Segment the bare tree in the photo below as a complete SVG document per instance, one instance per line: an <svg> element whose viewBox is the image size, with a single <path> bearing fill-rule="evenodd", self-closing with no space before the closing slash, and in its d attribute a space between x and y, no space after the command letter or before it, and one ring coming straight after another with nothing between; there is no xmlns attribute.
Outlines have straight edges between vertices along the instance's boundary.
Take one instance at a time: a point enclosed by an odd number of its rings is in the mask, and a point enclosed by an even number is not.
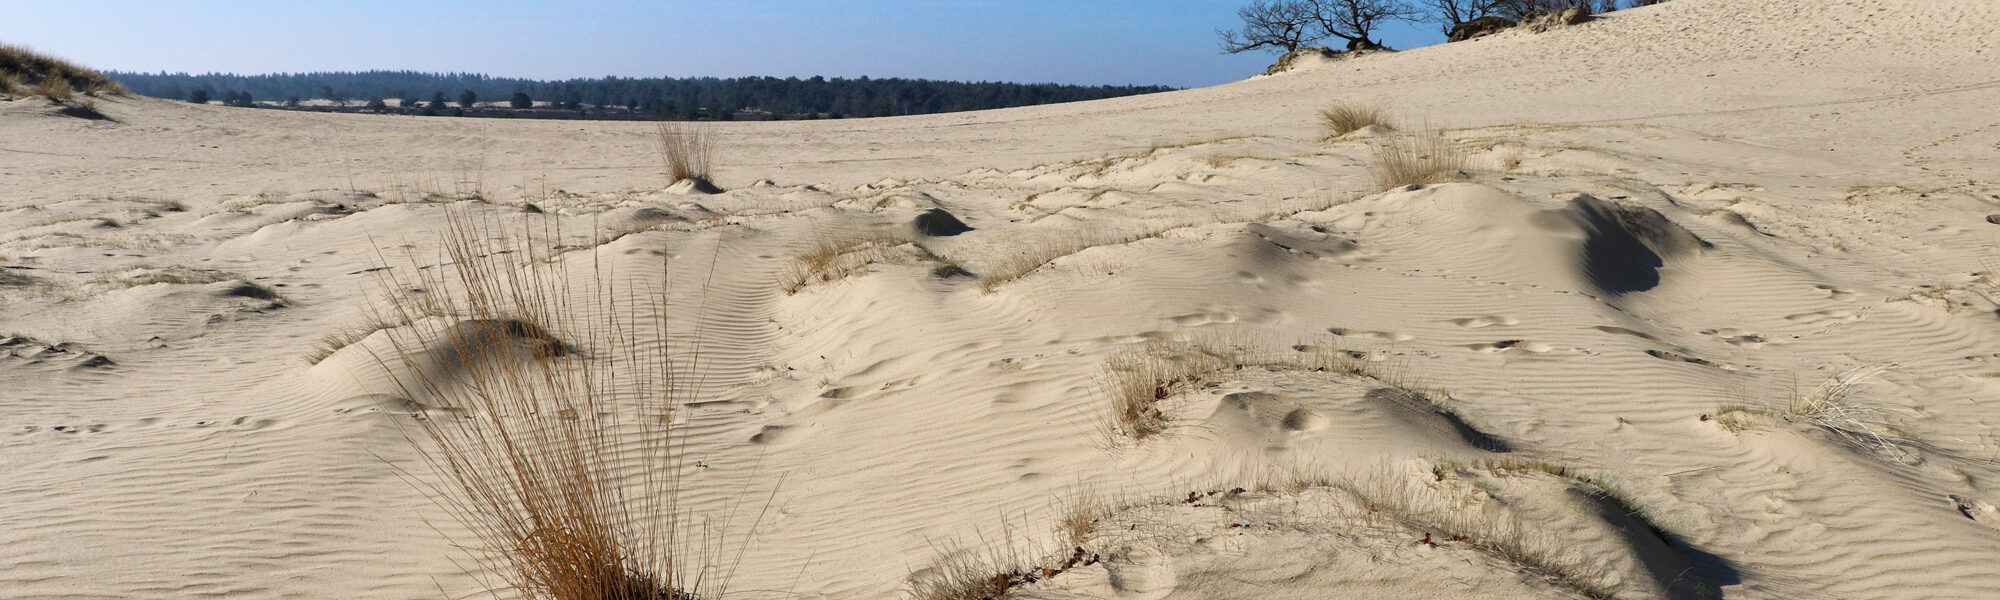
<svg viewBox="0 0 2000 600"><path fill-rule="evenodd" d="M1381 44L1373 40L1374 33L1381 24L1395 20L1409 20L1419 18L1422 14L1401 0L1311 0L1310 5L1313 9L1313 17L1316 24L1326 35L1346 40L1349 50L1382 48Z"/></svg>
<svg viewBox="0 0 2000 600"><path fill-rule="evenodd" d="M1558 12L1573 7L1580 7L1587 10L1591 8L1593 3L1589 0L1496 0L1492 7L1492 13L1512 19L1519 20L1537 14Z"/></svg>
<svg viewBox="0 0 2000 600"><path fill-rule="evenodd" d="M1493 13L1498 0L1420 0L1418 6L1429 10L1425 20L1440 23L1447 32L1458 25Z"/></svg>
<svg viewBox="0 0 2000 600"><path fill-rule="evenodd" d="M1255 0L1252 4L1239 10L1238 14L1244 21L1244 29L1219 31L1224 51L1232 54L1263 48L1291 52L1308 43L1324 38L1326 34L1319 32L1313 4L1320 0Z"/></svg>

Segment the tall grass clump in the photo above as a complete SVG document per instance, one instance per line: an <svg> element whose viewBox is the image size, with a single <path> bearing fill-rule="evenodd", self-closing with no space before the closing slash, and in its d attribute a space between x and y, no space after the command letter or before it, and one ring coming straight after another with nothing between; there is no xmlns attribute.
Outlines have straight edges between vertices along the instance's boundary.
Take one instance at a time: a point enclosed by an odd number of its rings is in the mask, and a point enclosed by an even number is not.
<svg viewBox="0 0 2000 600"><path fill-rule="evenodd" d="M67 102L74 98L75 93L68 80L62 77L45 77L37 86L34 93L59 102Z"/></svg>
<svg viewBox="0 0 2000 600"><path fill-rule="evenodd" d="M1467 154L1440 131L1429 130L1385 137L1373 145L1374 160L1370 167L1370 172L1378 188L1385 189L1402 186L1444 182L1460 177L1468 170Z"/></svg>
<svg viewBox="0 0 2000 600"><path fill-rule="evenodd" d="M1372 125L1393 129L1384 110L1377 106L1342 102L1337 102L1323 109L1319 113L1322 128L1327 132L1327 139L1336 138Z"/></svg>
<svg viewBox="0 0 2000 600"><path fill-rule="evenodd" d="M714 189L711 174L712 139L708 131L702 127L673 121L663 121L657 124L655 143L670 185L684 181L692 181L697 188Z"/></svg>
<svg viewBox="0 0 2000 600"><path fill-rule="evenodd" d="M19 73L11 72L0 72L0 95L4 95L6 99L11 100L15 99L18 94L21 87L25 84L23 78Z"/></svg>
<svg viewBox="0 0 2000 600"><path fill-rule="evenodd" d="M498 218L451 213L438 267L423 269L411 258L415 282L384 275L384 285L396 290L425 289L421 300L394 293L382 320L409 324L386 329L388 341L368 347L401 394L419 408L403 428L430 474L409 473L416 484L479 538L472 555L522 597L538 600L684 600L721 596L727 583L708 532L694 534L678 502L680 481L667 414L681 392L675 362L665 347L665 291L618 287L610 270L591 253L557 254L561 233L551 217L524 216L520 229L509 231Z"/></svg>

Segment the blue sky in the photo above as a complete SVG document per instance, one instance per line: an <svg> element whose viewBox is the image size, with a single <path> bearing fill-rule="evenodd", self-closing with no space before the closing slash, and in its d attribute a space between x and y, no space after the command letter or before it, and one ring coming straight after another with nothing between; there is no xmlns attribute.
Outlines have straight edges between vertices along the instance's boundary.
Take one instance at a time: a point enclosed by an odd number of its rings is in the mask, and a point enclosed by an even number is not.
<svg viewBox="0 0 2000 600"><path fill-rule="evenodd" d="M1221 54L1214 31L1241 23L1233 13L1248 0L698 0L529 2L514 0L151 1L27 0L12 3L0 28L0 42L22 44L98 69L254 73L379 69L470 72L541 79L607 76L860 76L1096 84L1159 84L1188 87L1218 84L1256 74L1275 57L1269 53ZM1414 23L1383 32L1390 45L1404 48L1443 41L1434 25Z"/></svg>

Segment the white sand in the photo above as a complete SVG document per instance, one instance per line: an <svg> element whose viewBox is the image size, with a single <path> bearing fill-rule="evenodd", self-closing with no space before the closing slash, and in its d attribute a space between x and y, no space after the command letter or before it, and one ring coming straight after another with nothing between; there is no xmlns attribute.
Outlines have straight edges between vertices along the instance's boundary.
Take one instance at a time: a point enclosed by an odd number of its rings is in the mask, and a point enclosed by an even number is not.
<svg viewBox="0 0 2000 600"><path fill-rule="evenodd" d="M1625 597L1923 598L2000 598L2000 437L2000 224L2000 18L2000 4L1982 0L1679 0L1540 35L1516 34L1346 61L1211 88L1078 104L895 119L717 124L719 197L666 194L645 124L327 115L115 98L98 102L115 123L56 116L42 99L0 103L1 333L31 337L0 349L0 598L436 598L476 592L480 570L445 538L465 533L395 470L413 458L361 347L309 365L318 338L362 322L378 249L435 248L445 211L422 194L483 193L463 210L505 212L526 201L561 215L567 228L637 231L590 252L639 282L660 283L657 252L671 256L677 342L701 347L699 403L684 407L687 502L704 515L770 500L776 508L753 528L736 522L729 543L745 550L732 597L892 597L949 549L1051 544L1055 501L1087 492L1137 505L1105 518L1089 545L1103 560L1014 591L1035 598L1541 597L1568 593L1517 564L1363 510L1340 490L1229 494L1280 472L1324 471L1431 506L1505 505L1486 521L1523 524L1525 542L1567 549L1592 581ZM1097 429L1106 360L1156 339L1320 345L1363 353L1379 379L1258 367L1224 374L1167 398L1168 434L1111 449ZM942 206L978 229L922 244L979 274L1034 246L1103 240L986 292L970 277L941 278L907 247L849 277L785 294L777 281L818 234L906 231L911 216ZM1314 112L1334 100L1379 103L1403 124L1446 127L1479 169L1465 182L1383 193L1371 183L1369 138L1320 142ZM1577 193L1653 210L1710 245L1669 252L1654 289L1611 294L1584 274L1585 228L1563 212ZM1852 396L1900 449L1868 449L1781 416L1787 398L1867 364L1885 369ZM1682 541L1665 546L1561 477L1430 473L1435 462L1484 457L1562 464L1613 488ZM1511 452L1483 450L1423 404L1378 391L1392 384L1428 390ZM239 277L276 289L283 303L229 294ZM1777 407L1769 414L1713 419L1726 406ZM121 284L149 272L188 283Z"/></svg>

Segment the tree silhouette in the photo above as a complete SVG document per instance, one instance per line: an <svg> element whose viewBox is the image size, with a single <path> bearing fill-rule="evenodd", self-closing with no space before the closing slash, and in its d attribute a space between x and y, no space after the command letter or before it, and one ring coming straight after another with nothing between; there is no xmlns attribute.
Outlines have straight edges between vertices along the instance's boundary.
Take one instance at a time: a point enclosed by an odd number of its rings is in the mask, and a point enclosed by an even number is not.
<svg viewBox="0 0 2000 600"><path fill-rule="evenodd" d="M1219 30L1224 51L1233 54L1263 48L1269 48L1289 52L1325 36L1315 31L1312 5L1302 0L1255 0L1252 4L1239 10L1237 15L1244 20L1243 30Z"/></svg>

